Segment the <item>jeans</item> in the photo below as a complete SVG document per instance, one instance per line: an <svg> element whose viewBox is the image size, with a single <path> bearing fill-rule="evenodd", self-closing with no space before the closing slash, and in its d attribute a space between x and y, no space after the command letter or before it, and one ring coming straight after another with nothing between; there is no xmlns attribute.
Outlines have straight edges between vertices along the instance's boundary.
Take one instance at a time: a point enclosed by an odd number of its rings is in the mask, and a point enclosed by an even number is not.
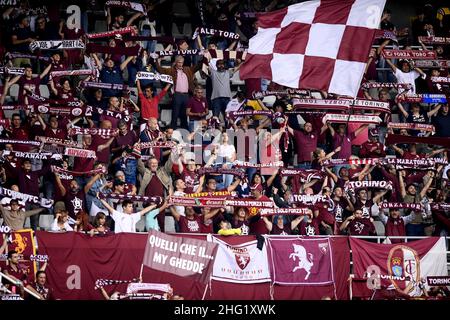
<svg viewBox="0 0 450 320"><path fill-rule="evenodd" d="M177 121L179 117L181 120L180 128L188 129L186 112L186 108L189 97L189 95L188 94L180 93L175 92L174 96L173 97L172 116L171 123L171 127L175 129L178 128Z"/></svg>
<svg viewBox="0 0 450 320"><path fill-rule="evenodd" d="M224 116L225 115L225 111L230 99L229 97L219 97L212 100L213 116L218 117L220 117L219 116L221 112Z"/></svg>
<svg viewBox="0 0 450 320"><path fill-rule="evenodd" d="M155 40L151 41L143 41L143 48L146 49L147 49L148 53L151 53L155 51L157 41ZM149 28L144 28L142 31L142 36L151 36L151 29Z"/></svg>

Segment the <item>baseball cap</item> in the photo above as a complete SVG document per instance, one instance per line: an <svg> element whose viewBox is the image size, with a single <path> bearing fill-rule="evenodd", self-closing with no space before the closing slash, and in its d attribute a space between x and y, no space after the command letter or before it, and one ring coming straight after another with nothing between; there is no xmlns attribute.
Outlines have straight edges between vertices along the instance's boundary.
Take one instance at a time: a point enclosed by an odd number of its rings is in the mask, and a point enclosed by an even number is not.
<svg viewBox="0 0 450 320"><path fill-rule="evenodd" d="M55 213L58 212L67 210L66 209L65 204L63 201L59 201L55 203L54 207L54 211Z"/></svg>

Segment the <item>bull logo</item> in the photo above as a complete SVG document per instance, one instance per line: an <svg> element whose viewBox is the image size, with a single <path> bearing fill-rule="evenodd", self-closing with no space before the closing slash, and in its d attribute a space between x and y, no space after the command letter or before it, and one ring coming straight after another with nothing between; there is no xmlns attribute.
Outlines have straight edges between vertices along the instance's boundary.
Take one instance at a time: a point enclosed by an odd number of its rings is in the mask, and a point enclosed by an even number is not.
<svg viewBox="0 0 450 320"><path fill-rule="evenodd" d="M243 270L246 268L250 261L250 257L248 253L246 252L242 252L244 253L235 253L235 259L240 269Z"/></svg>
<svg viewBox="0 0 450 320"><path fill-rule="evenodd" d="M297 257L298 259L298 265L294 267L295 268L291 271L294 272L300 269L303 269L306 273L304 280L308 279L310 275L312 266L314 265L313 259L313 255L311 253L307 253L305 248L301 245L293 244L294 252L290 254L289 259L293 259L295 263Z"/></svg>
<svg viewBox="0 0 450 320"><path fill-rule="evenodd" d="M15 249L14 249L18 254L22 254L25 250L27 246L27 238L21 237L23 236L18 233L15 233L15 239L11 242L16 245Z"/></svg>

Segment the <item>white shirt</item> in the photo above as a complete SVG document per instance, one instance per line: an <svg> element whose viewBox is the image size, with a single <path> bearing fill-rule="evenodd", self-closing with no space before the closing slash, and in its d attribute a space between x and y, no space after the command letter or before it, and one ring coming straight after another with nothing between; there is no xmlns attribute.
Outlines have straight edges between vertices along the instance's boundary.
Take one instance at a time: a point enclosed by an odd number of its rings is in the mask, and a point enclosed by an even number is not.
<svg viewBox="0 0 450 320"><path fill-rule="evenodd" d="M183 206L174 206L175 210L182 216L185 216L185 207ZM182 197L187 193L180 191L175 191L173 195L178 197Z"/></svg>
<svg viewBox="0 0 450 320"><path fill-rule="evenodd" d="M141 214L140 212L129 214L128 214L114 210L112 213L112 218L114 219L115 223L115 228L114 232L116 233L127 232L135 233L136 231L136 224L141 218Z"/></svg>
<svg viewBox="0 0 450 320"><path fill-rule="evenodd" d="M227 145L220 144L218 150L218 161L219 159L223 161L223 163L231 161L231 158L236 152L234 145L227 144Z"/></svg>
<svg viewBox="0 0 450 320"><path fill-rule="evenodd" d="M416 86L415 81L419 76L420 78L420 73L415 70L411 71L407 73L402 72L399 68L396 68L396 70L394 74L397 79L398 83L410 83L412 86L410 93L415 94L416 92ZM403 89L399 89L399 93L400 93L405 90Z"/></svg>
<svg viewBox="0 0 450 320"><path fill-rule="evenodd" d="M50 228L51 231L62 231L58 225L57 218L55 218ZM67 231L73 231L73 229L69 224L67 220L64 224L63 228Z"/></svg>

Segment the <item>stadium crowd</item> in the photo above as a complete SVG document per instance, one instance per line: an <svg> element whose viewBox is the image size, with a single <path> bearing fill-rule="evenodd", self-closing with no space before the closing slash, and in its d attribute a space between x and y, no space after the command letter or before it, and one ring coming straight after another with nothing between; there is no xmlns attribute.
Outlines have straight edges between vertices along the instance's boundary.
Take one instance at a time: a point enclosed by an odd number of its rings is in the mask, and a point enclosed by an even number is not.
<svg viewBox="0 0 450 320"><path fill-rule="evenodd" d="M173 1L143 1L144 11L105 5L104 0L81 3L81 24L73 29L70 21L56 5L38 6L39 2L17 1L17 6L2 6L0 50L2 61L1 91L0 182L2 187L0 208L3 224L14 230L22 229L28 216L32 230L38 230L41 215L52 215L54 220L47 230L63 232L85 232L93 235L114 232L136 232L139 221L145 222L145 230L190 233L218 233L224 235L270 234L331 235L446 236L450 229L448 153L450 135L449 84L430 81L432 77L448 78L450 43L428 44L421 37L450 37L450 8L421 5L410 26L394 26L389 8L384 10L380 27L383 32L374 39L358 99L389 103L389 111L353 109L297 108L303 101L343 100L347 97L307 88L291 91L267 79L238 79L249 39L257 32L256 12L277 10L296 1L259 0L199 1L186 2L188 14L182 19L173 12ZM415 60L386 58L382 53L385 48L436 51L438 61L447 61L447 65L424 65ZM409 93L444 95L440 99L411 101L406 98ZM47 49L51 40L75 40L65 49ZM179 23L192 26L192 33L178 37L173 30ZM93 11L106 10L106 23L95 23ZM345 115L345 122L323 119L331 112ZM357 122L357 116L379 117L381 121L374 123ZM216 33L208 36L207 31L213 29L238 34L239 38Z"/></svg>

